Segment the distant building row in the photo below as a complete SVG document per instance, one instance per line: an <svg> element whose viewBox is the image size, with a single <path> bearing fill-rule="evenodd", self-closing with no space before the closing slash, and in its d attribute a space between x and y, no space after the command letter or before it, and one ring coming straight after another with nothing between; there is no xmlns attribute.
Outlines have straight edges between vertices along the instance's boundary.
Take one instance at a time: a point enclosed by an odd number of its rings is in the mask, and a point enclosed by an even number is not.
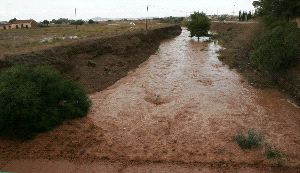
<svg viewBox="0 0 300 173"><path fill-rule="evenodd" d="M16 29L30 28L34 28L38 26L38 23L36 21L32 20L17 20L11 23L4 24L0 24L0 30Z"/></svg>

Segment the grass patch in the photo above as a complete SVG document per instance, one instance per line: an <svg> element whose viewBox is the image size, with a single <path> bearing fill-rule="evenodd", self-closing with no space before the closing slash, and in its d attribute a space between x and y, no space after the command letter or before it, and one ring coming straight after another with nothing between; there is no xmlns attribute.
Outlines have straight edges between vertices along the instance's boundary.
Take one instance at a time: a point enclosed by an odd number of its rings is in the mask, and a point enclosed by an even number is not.
<svg viewBox="0 0 300 173"><path fill-rule="evenodd" d="M235 136L235 140L242 149L252 149L260 147L263 143L263 139L264 139L262 135L258 132L253 129L250 129L245 136L243 133L239 133Z"/></svg>

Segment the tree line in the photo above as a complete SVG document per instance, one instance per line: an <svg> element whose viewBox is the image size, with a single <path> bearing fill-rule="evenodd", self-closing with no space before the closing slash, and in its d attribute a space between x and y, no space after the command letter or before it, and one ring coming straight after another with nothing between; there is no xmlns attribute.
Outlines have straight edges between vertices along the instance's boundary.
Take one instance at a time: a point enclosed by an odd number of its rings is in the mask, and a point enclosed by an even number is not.
<svg viewBox="0 0 300 173"><path fill-rule="evenodd" d="M47 20L44 20L40 22L40 26L49 26L49 24L63 24L78 25L82 25L86 23L89 24L93 24L97 23L95 21L91 19L87 21L81 20L83 19L78 20L74 20L66 18L61 18L57 19L52 19L51 21ZM9 23L12 23L18 20L19 19L14 18L9 20Z"/></svg>
<svg viewBox="0 0 300 173"><path fill-rule="evenodd" d="M288 21L292 18L300 16L300 1L298 0L259 0L253 2L253 5L256 9L256 13L260 16L267 16L284 19Z"/></svg>
<svg viewBox="0 0 300 173"><path fill-rule="evenodd" d="M254 46L254 51L252 52L251 59L253 63L258 69L262 71L266 71L274 75L274 76L278 76L278 72L284 72L296 63L297 59L297 55L299 55L300 51L300 29L298 29L296 24L290 21L294 18L300 16L300 0L259 0L252 3L256 10L257 15L261 17L263 21L265 28L264 32L258 38Z"/></svg>
<svg viewBox="0 0 300 173"><path fill-rule="evenodd" d="M41 23L48 26L50 23L55 24L65 24L78 25L82 25L86 23L91 24L97 23L91 19L87 21L81 20L83 19L77 20L71 20L67 18L61 18L59 19L52 19L51 21L45 20Z"/></svg>
<svg viewBox="0 0 300 173"><path fill-rule="evenodd" d="M248 11L239 11L239 21L247 21L252 19L253 17L253 15L251 11L247 12Z"/></svg>

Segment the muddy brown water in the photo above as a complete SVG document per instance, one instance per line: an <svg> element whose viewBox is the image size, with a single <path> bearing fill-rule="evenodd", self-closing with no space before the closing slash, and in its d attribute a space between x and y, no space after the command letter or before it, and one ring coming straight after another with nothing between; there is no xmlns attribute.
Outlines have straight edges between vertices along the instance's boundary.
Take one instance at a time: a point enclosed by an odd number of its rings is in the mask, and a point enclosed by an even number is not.
<svg viewBox="0 0 300 173"><path fill-rule="evenodd" d="M232 137L238 132L253 128L262 133L268 143L286 154L285 165L289 167L284 171L292 172L299 169L300 163L300 109L289 101L281 94L274 90L259 90L252 87L236 72L230 69L219 61L217 51L222 48L215 42L199 42L188 37L189 33L185 28L180 36L163 42L158 51L136 69L107 89L91 95L93 105L89 117L95 125L102 129L97 135L102 139L86 148L85 152L98 158L110 159L119 162L102 161L91 163L81 162L77 164L62 160L12 160L3 166L1 170L20 172L102 172L214 172L223 168L217 168L220 162L228 165L223 169L232 172L231 163L235 167L237 172L270 172L275 171L271 167L275 162L266 159L261 149L246 151L241 150ZM119 164L123 160L131 160L133 164ZM201 164L216 166L201 166Z"/></svg>

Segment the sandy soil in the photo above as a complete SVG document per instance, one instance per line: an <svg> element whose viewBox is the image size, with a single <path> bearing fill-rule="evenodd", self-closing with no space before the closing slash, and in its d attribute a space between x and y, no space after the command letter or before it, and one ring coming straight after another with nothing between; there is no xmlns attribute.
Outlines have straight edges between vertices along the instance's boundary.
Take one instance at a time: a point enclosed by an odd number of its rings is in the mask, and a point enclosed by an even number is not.
<svg viewBox="0 0 300 173"><path fill-rule="evenodd" d="M68 122L51 132L39 135L34 141L24 142L19 142L7 140L0 140L0 169L8 171L31 172L152 172L294 172L300 171L300 110L275 90L258 90L251 87L234 71L230 70L217 59L217 51L221 48L215 43L198 42L188 37L188 32L184 29L182 35L162 43L156 54L152 56L138 68L107 89L90 96L93 102L92 110L87 118ZM276 169L274 161L265 159L262 148L246 151L241 150L232 137L239 131L245 131L253 127L264 134L266 140L286 155L284 167Z"/></svg>

